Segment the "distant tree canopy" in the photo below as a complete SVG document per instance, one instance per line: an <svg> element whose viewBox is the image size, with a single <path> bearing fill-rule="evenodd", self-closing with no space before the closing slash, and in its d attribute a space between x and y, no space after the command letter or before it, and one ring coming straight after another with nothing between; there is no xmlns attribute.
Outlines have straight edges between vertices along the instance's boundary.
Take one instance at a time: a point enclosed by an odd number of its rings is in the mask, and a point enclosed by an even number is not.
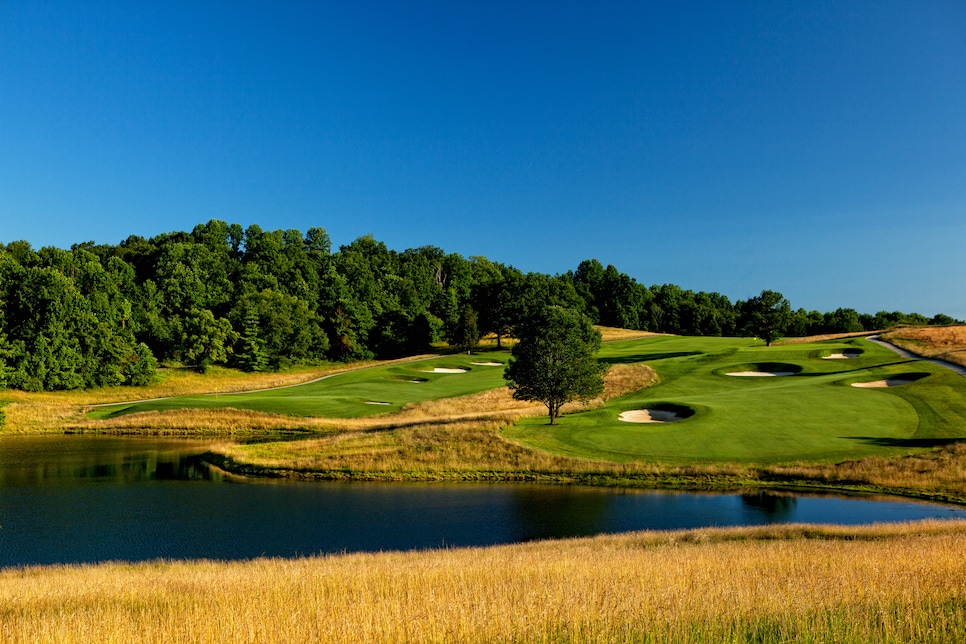
<svg viewBox="0 0 966 644"><path fill-rule="evenodd" d="M405 355L426 351L431 344L447 338L466 349L479 334L495 334L498 342L526 331L526 322L549 305L561 306L583 314L595 324L686 335L736 335L750 330L757 299L734 303L719 293L692 292L671 284L646 286L593 258L580 263L575 271L553 276L527 272L480 257L465 258L432 246L397 252L368 235L334 250L325 229L271 231L213 220L185 232L165 233L149 239L132 235L117 245L74 244L69 251L48 246L36 251L24 240L0 245L0 385L32 391L146 384L151 381L159 362L198 367L225 365L253 371L284 369L291 365ZM956 321L942 313L932 318L897 312L866 315L847 308L828 313L789 308L778 334L799 335L883 329L897 324L948 324Z"/></svg>

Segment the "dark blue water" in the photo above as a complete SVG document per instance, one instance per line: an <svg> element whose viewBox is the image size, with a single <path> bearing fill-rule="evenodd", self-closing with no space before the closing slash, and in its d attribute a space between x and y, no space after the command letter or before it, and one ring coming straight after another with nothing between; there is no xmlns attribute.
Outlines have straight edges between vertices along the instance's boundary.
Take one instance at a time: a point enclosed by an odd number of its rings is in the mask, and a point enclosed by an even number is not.
<svg viewBox="0 0 966 644"><path fill-rule="evenodd" d="M647 529L669 529L799 522L851 524L906 521L931 517L965 519L966 509L885 499L789 495L768 493L713 495L516 484L477 485L271 482L239 483L212 473L196 456L205 446L182 441L57 436L0 438L0 566L173 558L245 559L261 556L287 557L348 551L406 550L455 546L476 546Z"/></svg>

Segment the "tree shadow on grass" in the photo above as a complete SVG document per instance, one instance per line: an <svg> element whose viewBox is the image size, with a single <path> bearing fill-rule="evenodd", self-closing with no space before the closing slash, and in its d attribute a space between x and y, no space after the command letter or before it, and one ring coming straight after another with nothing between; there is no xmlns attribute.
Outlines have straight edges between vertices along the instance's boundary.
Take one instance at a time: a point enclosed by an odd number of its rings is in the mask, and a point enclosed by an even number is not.
<svg viewBox="0 0 966 644"><path fill-rule="evenodd" d="M843 438L881 447L924 448L928 448L941 447L966 441L966 439L960 438L918 438L902 439L882 437L872 437L851 436Z"/></svg>
<svg viewBox="0 0 966 644"><path fill-rule="evenodd" d="M638 354L623 356L605 357L599 358L599 362L607 364L631 364L650 361L689 356L701 355L701 352L693 351L689 352L670 352L660 353Z"/></svg>

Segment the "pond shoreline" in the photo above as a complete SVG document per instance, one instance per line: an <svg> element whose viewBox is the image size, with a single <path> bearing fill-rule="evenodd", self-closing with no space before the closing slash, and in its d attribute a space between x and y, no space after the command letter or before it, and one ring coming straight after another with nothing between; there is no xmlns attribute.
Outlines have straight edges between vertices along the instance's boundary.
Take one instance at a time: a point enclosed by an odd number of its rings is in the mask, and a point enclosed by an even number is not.
<svg viewBox="0 0 966 644"><path fill-rule="evenodd" d="M883 496L948 505L966 506L966 498L941 492L881 486L861 483L839 484L805 478L782 477L762 472L754 479L746 472L682 475L670 471L645 474L616 475L602 472L476 471L436 471L432 472L364 471L344 469L322 470L303 470L281 467L268 467L239 462L224 454L208 451L198 456L206 465L223 475L243 479L282 479L304 481L343 482L419 483L526 483L681 492L736 493L764 491L798 493L829 493L853 496Z"/></svg>

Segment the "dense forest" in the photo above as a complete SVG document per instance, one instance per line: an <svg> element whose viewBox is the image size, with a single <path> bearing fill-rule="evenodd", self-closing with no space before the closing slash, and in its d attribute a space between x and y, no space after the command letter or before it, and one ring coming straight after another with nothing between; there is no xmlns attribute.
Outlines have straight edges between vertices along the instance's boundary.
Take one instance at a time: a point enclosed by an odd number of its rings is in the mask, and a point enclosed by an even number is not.
<svg viewBox="0 0 966 644"><path fill-rule="evenodd" d="M583 311L597 325L690 335L736 335L750 332L749 300L732 303L722 294L688 291L672 284L646 286L613 267L592 259L561 275L530 273L481 257L467 258L430 246L396 252L368 235L334 251L325 229L270 231L212 220L187 232L166 233L149 239L133 235L117 245L76 244L69 250L47 247L36 251L24 240L0 245L0 385L32 391L144 384L152 380L159 363L189 365L203 370L216 363L253 371L282 369L290 365L423 353L433 342L465 338L468 320L482 333L495 333L501 340L547 303ZM827 313L792 309L783 301L787 311L781 332L793 336L881 329L900 323L953 324L953 318L895 312L867 315L846 308Z"/></svg>

